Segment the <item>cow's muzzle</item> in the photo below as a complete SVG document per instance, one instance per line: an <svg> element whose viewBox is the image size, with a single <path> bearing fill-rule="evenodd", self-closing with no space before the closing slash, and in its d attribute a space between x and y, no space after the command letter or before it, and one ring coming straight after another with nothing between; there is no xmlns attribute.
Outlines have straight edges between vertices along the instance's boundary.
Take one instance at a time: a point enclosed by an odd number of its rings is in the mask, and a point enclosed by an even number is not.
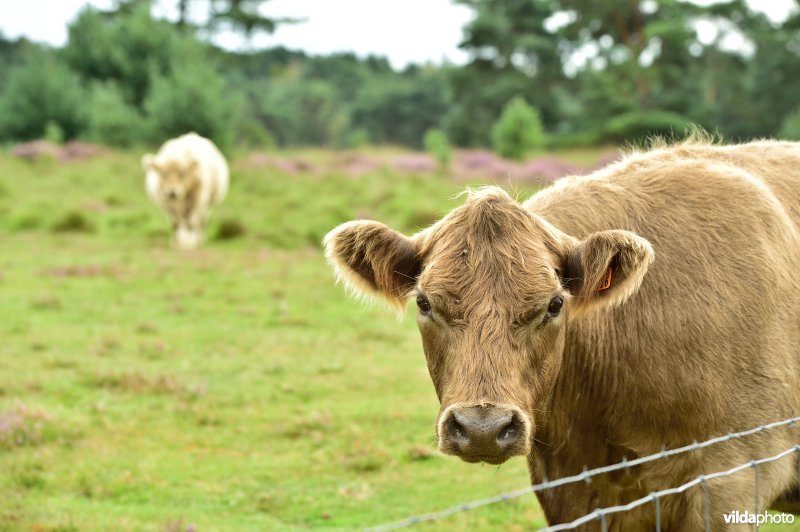
<svg viewBox="0 0 800 532"><path fill-rule="evenodd" d="M497 406L489 404L480 405L451 405L442 414L438 425L439 447L441 452L457 456L470 463L483 461L492 464L499 464L516 455L527 455L530 450L531 421L520 409L509 406Z"/></svg>

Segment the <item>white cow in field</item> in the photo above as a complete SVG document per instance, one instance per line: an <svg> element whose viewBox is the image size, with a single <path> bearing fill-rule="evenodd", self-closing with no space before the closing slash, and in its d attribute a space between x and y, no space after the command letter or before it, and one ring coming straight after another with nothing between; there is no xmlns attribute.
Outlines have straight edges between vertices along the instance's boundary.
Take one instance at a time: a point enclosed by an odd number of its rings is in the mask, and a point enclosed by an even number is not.
<svg viewBox="0 0 800 532"><path fill-rule="evenodd" d="M211 141L194 133L190 133L165 142L156 155L148 154L143 156L142 165L146 173L145 184L148 195L169 217L175 231L178 246L183 249L195 248L201 243L203 236L202 227L211 207L221 202L227 194L229 183L229 168L224 156Z"/></svg>

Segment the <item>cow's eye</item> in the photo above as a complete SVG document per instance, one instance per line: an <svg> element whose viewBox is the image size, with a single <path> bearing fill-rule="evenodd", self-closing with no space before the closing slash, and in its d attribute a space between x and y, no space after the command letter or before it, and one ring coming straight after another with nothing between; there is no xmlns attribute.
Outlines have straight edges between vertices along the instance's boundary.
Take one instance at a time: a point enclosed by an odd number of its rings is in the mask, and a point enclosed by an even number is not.
<svg viewBox="0 0 800 532"><path fill-rule="evenodd" d="M430 314L431 310L430 304L427 298L423 294L419 294L416 299L416 302L420 311L424 314Z"/></svg>
<svg viewBox="0 0 800 532"><path fill-rule="evenodd" d="M558 316L563 306L563 298L560 296L555 296L550 302L548 306L547 312L549 317L553 318Z"/></svg>

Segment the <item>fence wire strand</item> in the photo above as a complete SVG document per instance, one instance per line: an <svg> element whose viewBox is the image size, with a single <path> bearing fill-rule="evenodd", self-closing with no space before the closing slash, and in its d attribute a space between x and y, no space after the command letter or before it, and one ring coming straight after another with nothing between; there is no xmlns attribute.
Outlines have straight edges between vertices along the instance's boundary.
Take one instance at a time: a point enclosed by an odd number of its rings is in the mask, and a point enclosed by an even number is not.
<svg viewBox="0 0 800 532"><path fill-rule="evenodd" d="M800 446L794 446L776 455L756 460L735 467L728 470L705 475L692 480L675 488L664 489L626 504L596 510L582 517L571 522L551 526L540 530L540 532L556 532L564 530L570 530L597 519L599 515L607 515L613 513L618 513L631 510L653 500L653 496L660 497L682 493L702 483L704 478L708 480L730 476L752 467L779 460L794 453L800 454Z"/></svg>
<svg viewBox="0 0 800 532"><path fill-rule="evenodd" d="M620 463L585 470L578 474L550 481L546 481L491 497L460 504L435 512L413 516L400 521L384 524L367 529L368 531L381 532L399 529L425 522L436 521L455 514L531 494L578 482L590 483L592 477L648 463L736 439L742 438L779 427L792 425L800 422L800 416L762 425L757 427L672 449L664 449L657 453L632 460L623 459ZM724 472L700 476L681 486L660 491L626 505L607 508L593 512L573 522L543 529L547 531L567 530L593 520L604 520L605 514L625 511L649 502L655 502L658 521L660 525L660 497L674 493L679 493L701 483L706 491L705 482L721 476L727 476L751 467L757 468L758 464L776 460L795 452L800 453L800 446L796 446L776 456L746 463ZM706 492L706 526L710 528L710 510L708 506L708 496ZM797 467L800 475L800 459Z"/></svg>

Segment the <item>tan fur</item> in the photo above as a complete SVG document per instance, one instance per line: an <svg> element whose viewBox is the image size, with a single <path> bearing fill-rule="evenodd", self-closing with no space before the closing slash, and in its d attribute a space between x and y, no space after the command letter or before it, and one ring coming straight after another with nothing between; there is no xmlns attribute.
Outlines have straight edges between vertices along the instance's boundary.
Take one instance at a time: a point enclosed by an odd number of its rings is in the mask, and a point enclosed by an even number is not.
<svg viewBox="0 0 800 532"><path fill-rule="evenodd" d="M327 253L338 275L356 290L366 289L399 304L412 294L425 294L433 309L431 316L419 314L418 320L429 369L441 406L440 413L457 404L503 404L522 409L531 432L528 459L532 482L575 474L585 468L606 465L800 414L800 144L769 141L719 147L702 140L630 154L622 160L589 176L564 178L520 205L499 188L487 188L470 194L463 205L423 232L408 238L374 222L352 222L333 231L326 240ZM573 484L538 495L550 524L570 521L599 508L628 502L656 490L677 486L695 477L778 453L800 442L800 427L778 429L598 478L590 484ZM710 484L712 529L723 530L723 512L754 510L752 471ZM699 488L662 500L662 530L704 530L703 491ZM797 491L797 456L759 467L760 510ZM609 531L654 529L654 510L650 506L609 517ZM543 323L543 310L556 294L565 298L564 308L556 318ZM612 268L612 287L599 291L608 268ZM365 281L362 273L369 270L378 282ZM600 530L596 522L584 529Z"/></svg>

